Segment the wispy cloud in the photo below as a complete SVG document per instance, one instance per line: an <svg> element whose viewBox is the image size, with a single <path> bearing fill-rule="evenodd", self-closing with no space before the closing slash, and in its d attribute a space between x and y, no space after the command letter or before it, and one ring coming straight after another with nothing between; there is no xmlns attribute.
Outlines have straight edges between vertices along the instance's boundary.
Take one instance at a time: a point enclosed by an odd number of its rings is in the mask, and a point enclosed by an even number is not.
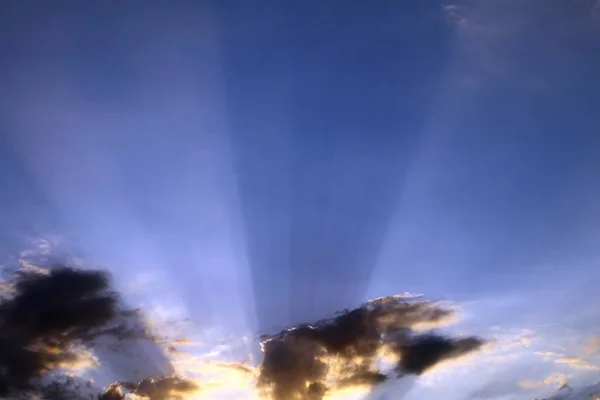
<svg viewBox="0 0 600 400"><path fill-rule="evenodd" d="M586 356L590 356L596 354L600 349L600 336L596 335L593 335L588 338L586 344L584 348L584 353Z"/></svg>
<svg viewBox="0 0 600 400"><path fill-rule="evenodd" d="M466 26L468 22L466 16L466 12L465 7L454 4L447 4L449 5L444 5L442 9L446 16L448 23L455 24L462 27Z"/></svg>
<svg viewBox="0 0 600 400"><path fill-rule="evenodd" d="M574 369L589 370L600 370L600 366L593 363L583 358L555 352L549 351L542 352L537 352L537 354L547 361L551 361L557 364L565 365L569 367Z"/></svg>
<svg viewBox="0 0 600 400"><path fill-rule="evenodd" d="M554 372L549 375L544 379L540 381L526 380L520 382L518 385L525 389L538 389L542 387L551 386L555 386L557 389L566 384L568 380L569 376L558 372Z"/></svg>
<svg viewBox="0 0 600 400"><path fill-rule="evenodd" d="M591 370L600 370L600 366L591 363L583 359L578 357L568 356L559 357L553 360L558 364L565 364L572 368L576 369Z"/></svg>
<svg viewBox="0 0 600 400"><path fill-rule="evenodd" d="M565 385L559 389L556 393L542 400L600 400L600 384L593 384L580 388L572 388L569 386Z"/></svg>
<svg viewBox="0 0 600 400"><path fill-rule="evenodd" d="M590 0L559 2L501 0L490 2L468 1L448 4L442 7L442 12L448 24L456 29L456 79L466 87L486 90L499 84L515 86L521 89L538 91L553 90L568 84L562 73L565 64L577 59L573 54L573 48L577 46L580 40L586 40L596 29L600 6Z"/></svg>

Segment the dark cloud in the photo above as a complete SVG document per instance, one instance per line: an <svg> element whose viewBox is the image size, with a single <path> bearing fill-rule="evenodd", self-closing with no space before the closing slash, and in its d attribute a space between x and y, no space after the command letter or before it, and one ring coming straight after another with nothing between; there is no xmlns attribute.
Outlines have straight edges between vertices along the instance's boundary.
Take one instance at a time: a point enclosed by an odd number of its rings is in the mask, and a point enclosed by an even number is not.
<svg viewBox="0 0 600 400"><path fill-rule="evenodd" d="M304 324L264 338L262 345L264 359L260 369L259 386L271 390L274 399L321 398L326 391L342 387L360 385L374 386L393 376L380 369L378 361L385 354L394 360L397 377L407 374L419 375L443 360L454 358L476 350L483 344L482 340L474 337L462 338L450 338L431 333L419 334L414 329L420 325L439 323L453 314L452 310L431 302L419 301L409 301L400 297L386 297L369 302L356 309L345 311L332 318L319 321L314 324Z"/></svg>
<svg viewBox="0 0 600 400"><path fill-rule="evenodd" d="M64 375L64 370L94 360L90 351L105 343L127 343L127 348L144 338L152 344L158 338L147 333L138 311L124 308L118 295L110 286L110 276L104 271L79 269L63 265L46 268L30 267L13 270L9 280L4 282L0 290L0 398L30 398L40 396L47 400L89 399L94 400L124 400L127 392L154 400L183 399L201 389L195 381L183 377L157 373L142 375L137 383L125 383L131 380L118 374L125 382L117 382L100 391L83 378ZM267 398L288 400L299 399L322 400L327 392L357 386L374 387L392 378L421 374L441 361L458 357L478 349L484 343L476 337L452 338L432 333L420 333L423 327L434 327L454 317L454 311L439 304L396 296L376 299L351 310L344 310L333 317L310 324L302 324L262 338L261 343L264 357L259 369L258 388ZM228 364L230 368L252 372L251 367L241 364ZM382 370L381 357L389 361L389 368Z"/></svg>
<svg viewBox="0 0 600 400"><path fill-rule="evenodd" d="M477 338L471 337L460 339L453 339L431 334L426 335L417 336L406 344L402 344L398 347L397 351L401 356L398 366L399 372L419 375L439 362L444 360L458 357L478 349L482 345L482 341Z"/></svg>
<svg viewBox="0 0 600 400"><path fill-rule="evenodd" d="M94 345L100 337L113 337L119 339L139 339L147 335L135 311L121 309L117 294L110 289L109 275L103 272L81 270L59 265L48 269L22 269L15 272L13 278L4 287L4 293L0 301L0 397L33 390L44 387L38 380L50 372L85 361L83 349Z"/></svg>
<svg viewBox="0 0 600 400"><path fill-rule="evenodd" d="M40 385L36 390L38 396L45 400L98 400L99 398L98 391L89 380L85 380L79 377L63 376L65 375L56 377L49 383ZM111 400L109 397L103 400ZM33 393L27 393L30 395ZM26 398L31 398L31 396Z"/></svg>
<svg viewBox="0 0 600 400"><path fill-rule="evenodd" d="M123 392L120 384L116 383L110 385L109 386L98 398L98 400L125 400L125 396Z"/></svg>
<svg viewBox="0 0 600 400"><path fill-rule="evenodd" d="M308 400L322 400L327 390L326 386L323 384L319 382L313 382L308 386L307 390L307 394Z"/></svg>

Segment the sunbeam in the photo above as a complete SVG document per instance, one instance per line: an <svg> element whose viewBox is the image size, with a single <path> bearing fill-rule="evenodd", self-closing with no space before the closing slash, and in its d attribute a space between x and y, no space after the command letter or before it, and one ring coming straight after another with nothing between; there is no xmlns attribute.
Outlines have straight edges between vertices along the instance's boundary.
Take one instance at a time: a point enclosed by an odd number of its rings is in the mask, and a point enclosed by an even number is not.
<svg viewBox="0 0 600 400"><path fill-rule="evenodd" d="M188 400L192 399L305 400L397 399L518 400L591 397L596 390L600 364L598 312L600 197L600 115L595 111L600 85L600 28L597 0L509 0L397 3L306 3L186 1L7 1L0 3L0 268L0 398L55 400Z"/></svg>

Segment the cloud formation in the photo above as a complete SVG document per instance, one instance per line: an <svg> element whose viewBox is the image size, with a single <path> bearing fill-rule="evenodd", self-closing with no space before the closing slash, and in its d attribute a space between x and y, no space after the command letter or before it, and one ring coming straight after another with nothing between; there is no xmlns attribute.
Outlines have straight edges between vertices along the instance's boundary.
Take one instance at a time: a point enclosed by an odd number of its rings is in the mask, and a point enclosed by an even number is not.
<svg viewBox="0 0 600 400"><path fill-rule="evenodd" d="M75 269L62 265L47 269L23 269L16 271L12 280L5 285L0 301L0 396L39 390L44 385L39 379L53 370L89 367L93 358L85 349L93 346L100 337L113 337L119 340L149 338L135 311L121 308L117 294L109 288L109 275L100 271L88 271Z"/></svg>
<svg viewBox="0 0 600 400"><path fill-rule="evenodd" d="M262 345L264 360L260 367L259 386L276 400L303 398L321 399L326 392L350 386L374 386L392 378L399 378L406 375L420 375L440 362L467 354L480 348L484 341L475 337L451 338L432 333L418 334L413 327L422 324L432 324L443 321L453 314L452 310L432 302L420 301L409 301L401 297L385 297L367 303L355 309L346 311L332 318L319 321L313 324L303 324L264 338ZM390 371L385 371L381 366L381 360L387 360L392 366Z"/></svg>
<svg viewBox="0 0 600 400"><path fill-rule="evenodd" d="M209 395L224 384L183 376L142 376L138 382L118 381L100 391L90 380L78 376L76 372L101 366L96 354L100 345L107 343L106 338L112 338L111 345L125 341L156 340L143 323L139 311L125 308L117 292L112 289L110 277L105 271L80 269L66 264L43 267L31 262L12 271L8 280L4 281L0 293L0 398L11 398L39 396L47 400L60 399L120 400L139 397L150 400L182 400L194 395ZM261 338L263 360L258 367L236 363L207 364L202 367L229 371L229 376L241 375L255 382L247 388L261 398L277 400L309 399L320 400L329 394L361 388L367 390L391 379L398 379L410 375L421 375L442 361L456 358L480 349L484 341L475 337L447 337L430 331L455 319L455 310L437 303L400 295L380 298L311 324L301 324ZM165 353L173 343L166 340Z"/></svg>

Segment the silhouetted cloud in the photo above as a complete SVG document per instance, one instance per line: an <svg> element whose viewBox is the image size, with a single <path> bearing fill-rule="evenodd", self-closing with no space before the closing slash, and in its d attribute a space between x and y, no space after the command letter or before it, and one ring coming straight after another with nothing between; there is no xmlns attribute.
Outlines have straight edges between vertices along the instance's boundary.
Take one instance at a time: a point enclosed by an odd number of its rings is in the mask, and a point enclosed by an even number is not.
<svg viewBox="0 0 600 400"><path fill-rule="evenodd" d="M165 400L163 399L177 400L189 398L188 396L199 392L201 388L198 384L191 379L177 376L159 377L147 378L137 383L116 382L108 386L103 393L98 396L99 400L116 400L127 399L126 394L131 394L139 396L149 400Z"/></svg>
<svg viewBox="0 0 600 400"><path fill-rule="evenodd" d="M140 382L134 392L136 394L147 397L151 400L173 399L174 400L182 399L187 395L197 391L199 388L197 384L190 380L185 378L173 376L174 377L149 378Z"/></svg>
<svg viewBox="0 0 600 400"><path fill-rule="evenodd" d="M90 381L75 375L66 375L63 371L100 366L95 350L109 338L120 340L157 339L147 331L138 311L124 308L118 294L111 288L110 276L104 271L79 269L60 264L47 269L33 264L13 270L10 279L4 282L0 294L0 397L32 398L35 394L49 400L91 399L96 400L124 400L130 394L153 400L180 399L214 390L218 384L176 375L158 376L140 375L140 381L132 383L126 378L100 390ZM484 342L476 337L451 338L423 331L446 323L456 315L454 310L436 303L402 296L391 296L377 299L312 324L302 324L262 338L263 360L256 373L255 367L238 363L206 364L205 369L210 366L256 379L257 388L247 387L251 391L258 390L262 397L275 400L298 398L320 400L330 391L373 387L389 379L422 374L443 360L455 358L479 349ZM165 353L173 342L165 341ZM382 361L387 362L388 368L382 368Z"/></svg>
<svg viewBox="0 0 600 400"><path fill-rule="evenodd" d="M483 344L483 340L473 337L454 339L431 333L419 334L413 329L420 324L428 325L443 321L453 314L452 310L431 302L407 300L401 297L386 297L369 302L355 309L346 311L332 318L319 321L314 324L304 324L283 331L273 336L266 336L262 344L264 359L260 367L259 386L264 390L269 391L274 399L296 399L309 395L313 398L321 398L326 391L347 386L375 386L393 376L400 377L406 374L419 375L443 360L458 357L476 350ZM378 361L386 358L394 363L396 374L382 371Z"/></svg>
<svg viewBox="0 0 600 400"><path fill-rule="evenodd" d="M84 350L102 336L108 336L120 339L127 339L148 337L135 311L121 309L117 294L110 289L109 275L104 272L81 270L60 265L49 269L22 269L15 272L12 280L7 284L0 302L0 396L37 390L43 386L39 381L44 375L57 369L75 367L86 367L93 358Z"/></svg>
<svg viewBox="0 0 600 400"><path fill-rule="evenodd" d="M109 385L104 392L98 398L98 400L125 400L125 396L123 392L120 384L116 383Z"/></svg>
<svg viewBox="0 0 600 400"><path fill-rule="evenodd" d="M396 352L401 356L398 366L398 371L407 373L419 375L421 374L441 361L458 357L478 349L483 344L481 340L475 337L471 337L460 339L453 339L432 334L417 336L406 344L400 345Z"/></svg>

